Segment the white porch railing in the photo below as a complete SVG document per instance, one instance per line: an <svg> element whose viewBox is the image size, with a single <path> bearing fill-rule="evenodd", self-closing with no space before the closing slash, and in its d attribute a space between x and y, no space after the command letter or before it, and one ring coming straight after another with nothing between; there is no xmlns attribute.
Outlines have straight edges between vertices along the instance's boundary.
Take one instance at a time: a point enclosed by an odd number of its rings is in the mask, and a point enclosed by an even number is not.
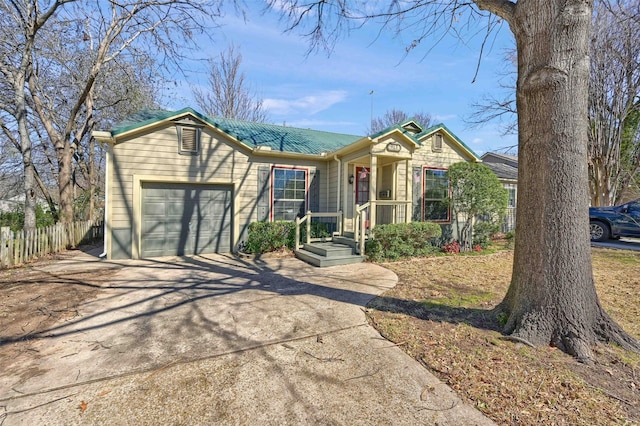
<svg viewBox="0 0 640 426"><path fill-rule="evenodd" d="M306 226L306 230L305 243L308 244L313 241L332 240L333 235L342 235L343 212L314 212L308 211L303 217L296 218L295 241L295 247L296 251L304 245L300 243L301 232L299 227L304 223ZM324 237L322 238L311 238L311 224L312 218L336 218L336 231L332 232L329 238Z"/></svg>
<svg viewBox="0 0 640 426"><path fill-rule="evenodd" d="M355 205L353 225L353 237L356 244L356 251L361 255L365 255L365 244L367 237L367 221L371 219L371 211L380 207L384 207L388 206L391 210L391 223L405 223L410 221L410 209L411 201L391 200L376 200L359 205ZM295 245L296 250L302 247L304 243L308 244L313 241L320 241L324 238L311 238L311 224L312 218L336 218L337 224L336 231L332 232L331 236L323 240L332 240L333 236L343 236L343 212L314 212L308 211L303 217L296 218ZM302 235L301 228L303 224L306 226L306 232L305 241L301 244L300 240ZM375 223L369 223L370 227L375 226Z"/></svg>
<svg viewBox="0 0 640 426"><path fill-rule="evenodd" d="M407 223L410 218L410 207L413 201L395 200L376 200L371 202L371 206L376 209L376 218L374 226L378 224L397 223Z"/></svg>
<svg viewBox="0 0 640 426"><path fill-rule="evenodd" d="M361 205L356 205L355 211L354 230L354 239L356 243L356 247L358 248L358 254L363 255L365 254L366 228L367 217L370 217L371 202L368 202Z"/></svg>

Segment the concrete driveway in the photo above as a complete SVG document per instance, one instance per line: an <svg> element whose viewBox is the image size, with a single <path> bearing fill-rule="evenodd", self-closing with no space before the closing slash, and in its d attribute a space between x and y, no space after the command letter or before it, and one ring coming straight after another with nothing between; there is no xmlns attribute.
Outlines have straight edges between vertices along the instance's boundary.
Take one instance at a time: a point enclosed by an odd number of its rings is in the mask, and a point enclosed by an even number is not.
<svg viewBox="0 0 640 426"><path fill-rule="evenodd" d="M94 253L47 267L54 271L92 268L99 275L101 268L120 268L109 284L102 287L96 299L86 301L75 318L50 329L33 341L32 350L15 359L14 365L0 376L0 425L141 424L405 424L473 425L493 424L474 409L462 403L452 391L367 324L363 310L370 299L396 284L395 274L371 263L318 269L292 258L253 260L217 255L116 262L98 261Z"/></svg>
<svg viewBox="0 0 640 426"><path fill-rule="evenodd" d="M640 251L640 239L636 238L621 238L618 240L610 240L603 242L591 242L591 245L594 247L608 248L624 250Z"/></svg>

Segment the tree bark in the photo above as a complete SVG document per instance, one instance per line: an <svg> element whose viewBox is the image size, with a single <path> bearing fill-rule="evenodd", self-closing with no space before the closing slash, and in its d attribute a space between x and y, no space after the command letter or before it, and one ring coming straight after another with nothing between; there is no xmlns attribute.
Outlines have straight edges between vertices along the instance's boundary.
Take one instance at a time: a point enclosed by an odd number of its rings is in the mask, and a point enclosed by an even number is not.
<svg viewBox="0 0 640 426"><path fill-rule="evenodd" d="M30 231L36 229L36 207L35 178L35 170L32 157L32 145L28 129L26 114L22 114L18 113L18 129L20 137L22 160L23 158L25 199L24 210L24 221L23 230ZM16 109L19 111L26 111L26 105L24 92L20 92L16 98ZM21 84L19 78L17 84ZM17 93L20 89L16 89Z"/></svg>
<svg viewBox="0 0 640 426"><path fill-rule="evenodd" d="M505 333L524 339L535 345L553 345L583 361L592 359L591 346L598 341L613 341L628 349L638 350L640 346L609 318L600 305L596 292L592 273L588 221L589 192L587 166L587 112L589 73L589 40L593 1L575 0L530 0L513 3L512 13L505 16L516 39L518 58L517 102L519 139L519 158L517 232L512 280L507 294L498 309L508 314ZM491 11L491 1L483 1L479 6Z"/></svg>

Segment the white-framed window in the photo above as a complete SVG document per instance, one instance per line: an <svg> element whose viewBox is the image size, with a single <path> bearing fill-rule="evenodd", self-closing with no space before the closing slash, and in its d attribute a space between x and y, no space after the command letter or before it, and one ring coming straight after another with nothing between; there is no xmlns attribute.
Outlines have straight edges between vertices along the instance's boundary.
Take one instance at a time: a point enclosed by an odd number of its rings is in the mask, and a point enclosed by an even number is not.
<svg viewBox="0 0 640 426"><path fill-rule="evenodd" d="M435 222L450 222L450 186L446 169L434 168L424 168L423 173L424 178L423 199L424 206L423 213L423 220Z"/></svg>
<svg viewBox="0 0 640 426"><path fill-rule="evenodd" d="M516 189L512 187L508 188L507 187L508 193L508 207L513 208L517 207L516 206Z"/></svg>
<svg viewBox="0 0 640 426"><path fill-rule="evenodd" d="M307 201L307 183L308 173L307 169L297 168L273 167L272 172L272 220L283 220L292 221L296 218L305 214Z"/></svg>
<svg viewBox="0 0 640 426"><path fill-rule="evenodd" d="M198 127L177 125L178 136L179 154L188 155L195 155L199 153L200 147L200 141L201 129Z"/></svg>

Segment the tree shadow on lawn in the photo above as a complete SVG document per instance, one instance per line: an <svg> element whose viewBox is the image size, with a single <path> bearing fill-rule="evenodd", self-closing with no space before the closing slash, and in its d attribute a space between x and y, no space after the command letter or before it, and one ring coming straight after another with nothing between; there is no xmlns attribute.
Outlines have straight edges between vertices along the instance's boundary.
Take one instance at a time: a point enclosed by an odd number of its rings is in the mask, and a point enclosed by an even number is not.
<svg viewBox="0 0 640 426"><path fill-rule="evenodd" d="M468 308L428 300L422 301L410 300L393 297L384 296L380 296L373 299L366 307L383 312L399 314L410 316L423 320L442 322L447 322L453 324L459 324L463 323L476 328L502 333L502 328L499 322L494 309Z"/></svg>

